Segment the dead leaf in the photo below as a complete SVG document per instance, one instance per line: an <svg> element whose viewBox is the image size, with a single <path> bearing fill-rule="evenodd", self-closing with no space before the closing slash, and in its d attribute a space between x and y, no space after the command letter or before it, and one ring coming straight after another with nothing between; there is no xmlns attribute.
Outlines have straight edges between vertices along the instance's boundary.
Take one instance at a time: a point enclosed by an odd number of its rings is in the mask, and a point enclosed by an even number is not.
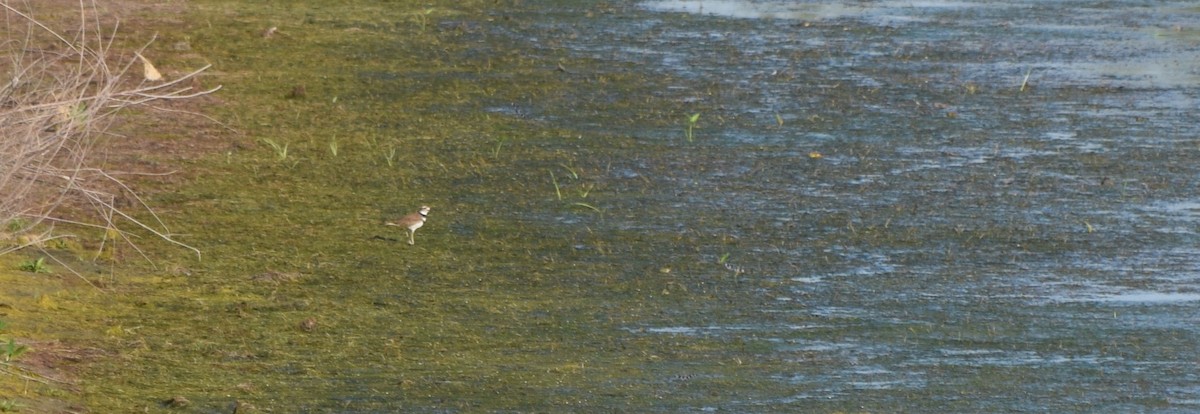
<svg viewBox="0 0 1200 414"><path fill-rule="evenodd" d="M162 79L161 73L157 70L151 62L143 56L137 53L134 54L143 62L144 72L144 78L149 81L157 81Z"/></svg>

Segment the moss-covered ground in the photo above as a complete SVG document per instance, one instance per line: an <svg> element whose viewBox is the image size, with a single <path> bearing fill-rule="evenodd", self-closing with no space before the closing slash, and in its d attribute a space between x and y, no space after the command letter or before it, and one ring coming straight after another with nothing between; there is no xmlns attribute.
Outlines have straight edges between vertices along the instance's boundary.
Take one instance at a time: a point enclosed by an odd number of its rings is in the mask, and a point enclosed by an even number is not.
<svg viewBox="0 0 1200 414"><path fill-rule="evenodd" d="M91 350L74 364L70 385L55 384L13 397L32 410L122 412L178 408L202 412L332 412L583 409L609 411L623 407L698 406L754 384L728 385L737 375L708 375L755 362L737 355L752 343L628 335L638 321L688 319L687 315L663 312L662 303L720 306L721 288L679 279L680 272L724 273L687 244L702 235L648 236L622 226L623 219L646 213L618 207L613 193L650 185L643 177L617 189L611 183L613 163L658 147L603 130L566 130L505 109L510 103L577 99L595 89L638 90L648 85L632 75L590 75L589 63L513 49L482 26L506 17L505 5L492 2L338 1L245 2L202 0L167 14L150 9L131 16L123 34L133 39L159 36L146 53L168 77L213 64L195 87L224 86L220 92L183 108L206 117L176 112L133 113L119 128L133 141L112 142L113 163L173 175L136 179L137 187L179 240L202 251L199 260L190 251L152 240L139 243L150 263L128 246L109 248L100 263L77 260L82 278L59 269L48 275L13 274L5 306L12 336L57 338L76 350ZM411 212L421 205L432 206L430 220L410 247L402 230L381 226L385 218ZM674 111L646 111L648 121L673 124Z"/></svg>

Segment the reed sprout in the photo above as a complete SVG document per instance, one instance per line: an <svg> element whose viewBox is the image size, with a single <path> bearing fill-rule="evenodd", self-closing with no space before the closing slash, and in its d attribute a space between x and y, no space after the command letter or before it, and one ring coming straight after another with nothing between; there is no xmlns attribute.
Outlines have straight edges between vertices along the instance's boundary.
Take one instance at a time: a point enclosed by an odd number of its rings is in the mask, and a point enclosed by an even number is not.
<svg viewBox="0 0 1200 414"><path fill-rule="evenodd" d="M693 142L693 130L697 123L701 113L696 113L691 115L687 119L687 123L685 133L688 142Z"/></svg>
<svg viewBox="0 0 1200 414"><path fill-rule="evenodd" d="M385 161L389 167L394 167L396 156L397 151L395 147L390 147L388 151L384 155Z"/></svg>
<svg viewBox="0 0 1200 414"><path fill-rule="evenodd" d="M1026 73L1022 82L1019 89L1019 92L1025 92L1027 88L1028 82L1031 75L1033 69L1029 68Z"/></svg>
<svg viewBox="0 0 1200 414"><path fill-rule="evenodd" d="M262 141L270 146L278 159L278 161L283 161L287 159L289 152L289 144L287 143L280 144L275 141L268 138L262 138Z"/></svg>

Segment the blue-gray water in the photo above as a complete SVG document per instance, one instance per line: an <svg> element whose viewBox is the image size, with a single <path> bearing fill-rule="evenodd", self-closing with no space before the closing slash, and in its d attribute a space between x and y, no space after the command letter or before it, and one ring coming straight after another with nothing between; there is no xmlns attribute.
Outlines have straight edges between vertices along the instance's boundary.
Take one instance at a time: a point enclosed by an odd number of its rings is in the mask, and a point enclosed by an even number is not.
<svg viewBox="0 0 1200 414"><path fill-rule="evenodd" d="M699 289L749 289L739 303L680 303L677 317L629 321L624 328L629 335L769 344L750 352L773 366L748 370L734 378L712 379L696 361L674 367L659 388L699 392L668 378L755 388L685 408L692 411L770 412L783 410L921 412L1191 412L1200 410L1199 326L1200 280L1197 115L1200 93L1200 9L1187 2L842 2L726 1L611 2L601 5L533 1L512 25L497 23L490 33L524 43L530 56L551 62L560 55L602 62L579 76L640 74L657 87L640 92L678 106L665 115L636 106L643 96L594 89L521 102L494 102L489 111L513 113L567 128L670 142L690 157L625 156L607 161L608 219L600 228L712 240L689 254L698 262L710 262L714 271L678 275L681 285ZM627 259L651 268L681 249L647 247ZM686 117L699 113L692 143L685 140ZM575 213L558 213L546 219L576 225ZM738 364L717 352L711 364Z"/></svg>

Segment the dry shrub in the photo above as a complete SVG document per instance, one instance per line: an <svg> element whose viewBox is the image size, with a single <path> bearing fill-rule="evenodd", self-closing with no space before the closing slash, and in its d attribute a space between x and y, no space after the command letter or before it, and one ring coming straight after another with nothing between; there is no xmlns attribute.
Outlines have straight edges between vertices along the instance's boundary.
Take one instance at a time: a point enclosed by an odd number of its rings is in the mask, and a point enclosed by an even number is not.
<svg viewBox="0 0 1200 414"><path fill-rule="evenodd" d="M33 15L33 2L0 1L0 10L5 20L5 35L0 42L0 226L0 231L41 235L0 249L2 254L59 237L71 237L70 230L96 229L101 236L100 251L107 243L121 241L137 247L131 240L138 233L148 233L198 253L197 249L177 241L149 206L123 181L96 166L100 164L90 158L119 113L135 107L151 107L162 101L185 99L212 93L218 89L194 90L190 82L208 66L173 79L163 77L142 54L146 46L121 58L114 54L117 23L102 23L96 5L80 1L75 19L59 28ZM134 200L127 204L118 200Z"/></svg>

